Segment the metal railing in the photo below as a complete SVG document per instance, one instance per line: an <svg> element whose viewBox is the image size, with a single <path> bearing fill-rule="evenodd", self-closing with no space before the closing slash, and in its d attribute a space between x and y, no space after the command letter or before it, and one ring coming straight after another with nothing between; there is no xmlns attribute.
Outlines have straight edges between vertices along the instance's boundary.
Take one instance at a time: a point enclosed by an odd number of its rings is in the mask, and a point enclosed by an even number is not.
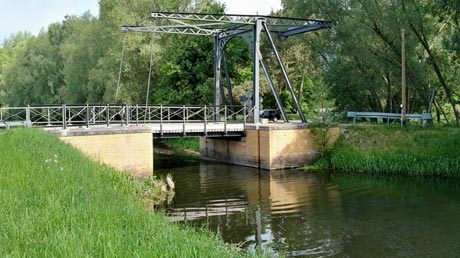
<svg viewBox="0 0 460 258"><path fill-rule="evenodd" d="M223 123L225 127L229 123L242 123L246 126L247 123L253 121L253 116L254 108L251 106L207 106L151 105L128 105L118 104L114 105L109 104L105 105L60 105L38 106L16 107L4 107L0 108L0 124L15 123L22 123L38 127L61 127L64 129L71 126L88 127L96 125L133 125L158 123L161 125L164 123L183 123L185 129L185 124L190 123L204 123L206 132L206 124L213 123Z"/></svg>

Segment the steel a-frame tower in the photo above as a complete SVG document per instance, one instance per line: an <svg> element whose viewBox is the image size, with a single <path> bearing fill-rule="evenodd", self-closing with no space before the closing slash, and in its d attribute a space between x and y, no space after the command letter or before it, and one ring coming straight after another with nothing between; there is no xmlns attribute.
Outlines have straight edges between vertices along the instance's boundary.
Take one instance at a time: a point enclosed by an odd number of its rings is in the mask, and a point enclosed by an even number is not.
<svg viewBox="0 0 460 258"><path fill-rule="evenodd" d="M276 58L291 95L301 119L305 123L306 119L303 113L286 71L285 67L272 38L272 34L276 35L280 38L285 38L299 34L331 27L331 21L289 18L270 16L248 15L216 14L188 13L156 12L152 12L151 17L154 22L153 26L144 27L132 26L123 26L123 32L130 31L156 33L178 34L204 36L214 36L214 74L215 78L214 89L214 105L219 107L221 100L225 102L225 96L224 91L227 87L230 103L233 103L232 88L227 67L227 60L225 52L226 47L229 41L236 37L242 37L247 43L251 51L253 58L253 97L252 102L254 106L254 122L259 124L260 98L260 68L262 67L278 107L285 122L289 121L266 64L260 51L260 42L262 32L267 35L268 42ZM222 82L222 63L224 70L226 88Z"/></svg>

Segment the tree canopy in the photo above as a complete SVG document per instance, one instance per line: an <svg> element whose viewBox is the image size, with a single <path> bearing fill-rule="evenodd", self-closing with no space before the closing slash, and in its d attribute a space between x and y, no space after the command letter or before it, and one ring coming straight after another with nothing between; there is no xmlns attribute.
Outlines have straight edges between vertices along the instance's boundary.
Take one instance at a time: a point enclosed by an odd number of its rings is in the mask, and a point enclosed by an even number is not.
<svg viewBox="0 0 460 258"><path fill-rule="evenodd" d="M303 34L277 43L296 93L307 116L314 117L325 111L367 111L398 112L401 101L401 32L405 32L407 82L408 86L408 113L432 112L437 122L459 124L460 78L460 4L455 0L310 0L282 0L283 9L272 15L332 20L332 29ZM35 104L135 103L176 104L211 104L213 91L213 38L177 35L129 33L123 36L121 25L151 25L150 14L152 10L181 12L223 13L226 6L215 0L156 1L146 0L121 1L99 0L100 12L97 18L88 13L63 17L62 21L51 24L37 36L21 32L4 41L0 48L0 104L13 106ZM252 73L251 54L244 40L233 40L227 47L230 74L236 101L252 87ZM288 111L293 111L292 102L272 54L266 54L269 50L262 45L263 52L280 95ZM267 82L262 80L263 107L275 107ZM123 40L126 41L119 86L118 80ZM149 75L151 84L147 93Z"/></svg>

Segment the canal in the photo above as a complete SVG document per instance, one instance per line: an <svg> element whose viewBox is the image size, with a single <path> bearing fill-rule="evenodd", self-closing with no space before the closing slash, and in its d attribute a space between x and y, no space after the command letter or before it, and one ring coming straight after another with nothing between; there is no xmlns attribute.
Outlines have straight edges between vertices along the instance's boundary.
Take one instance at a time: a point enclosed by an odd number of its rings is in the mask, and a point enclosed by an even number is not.
<svg viewBox="0 0 460 258"><path fill-rule="evenodd" d="M155 154L155 173L159 175L172 173L176 184L176 193L173 201L165 208L170 220L185 223L201 228L205 227L219 234L225 242L237 245L252 252L257 250L272 257L283 255L287 257L415 257L450 257L460 257L460 181L451 179L376 176L368 175L319 172L307 172L300 170L265 171L239 166L204 162L185 156Z"/></svg>

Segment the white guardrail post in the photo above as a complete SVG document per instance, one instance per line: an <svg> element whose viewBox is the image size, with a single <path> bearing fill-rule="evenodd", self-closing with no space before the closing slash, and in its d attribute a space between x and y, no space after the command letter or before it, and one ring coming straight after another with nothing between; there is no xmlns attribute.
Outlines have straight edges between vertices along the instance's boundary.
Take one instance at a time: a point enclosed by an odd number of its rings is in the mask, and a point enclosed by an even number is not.
<svg viewBox="0 0 460 258"><path fill-rule="evenodd" d="M160 135L163 136L163 105L160 105Z"/></svg>
<svg viewBox="0 0 460 258"><path fill-rule="evenodd" d="M135 109L136 107L136 126L140 125L139 124L139 107L137 103Z"/></svg>
<svg viewBox="0 0 460 258"><path fill-rule="evenodd" d="M225 105L224 108L224 133L227 134L227 105Z"/></svg>
<svg viewBox="0 0 460 258"><path fill-rule="evenodd" d="M207 107L205 104L204 109L204 135L207 135Z"/></svg>
<svg viewBox="0 0 460 258"><path fill-rule="evenodd" d="M66 104L62 105L62 128L65 129L66 129L67 124L66 111L66 105L64 105Z"/></svg>
<svg viewBox="0 0 460 258"><path fill-rule="evenodd" d="M198 132L204 136L208 136L214 132L213 125L224 126L216 131L227 135L235 131L231 125L243 123L243 130L246 130L248 124L251 120L251 107L244 104L242 110L240 106L232 106L224 105L216 106L212 105L194 106L179 105L175 106L163 105L148 106L140 105L109 105L111 104L95 105L85 104L80 106L63 104L60 106L40 106L36 107L28 105L21 107L6 107L0 108L0 121L15 119L25 120L27 124L32 125L32 117L36 126L57 126L61 125L64 130L75 126L79 126L89 128L95 125L105 125L109 128L114 122L123 126L138 125L142 125L142 119L146 120L144 124L148 122L153 123L153 128L157 128L159 122L159 135L164 136L165 132L178 134L184 136L192 135ZM146 118L146 115L152 111L151 108L154 108L153 118ZM165 122L172 127L165 127ZM59 116L59 109L61 109L61 119ZM234 118L237 117L237 122L233 123ZM238 117L242 114L242 120ZM216 116L220 119L215 120ZM422 125L424 121L422 116Z"/></svg>
<svg viewBox="0 0 460 258"><path fill-rule="evenodd" d="M47 123L48 121L47 126L51 126L50 108L49 107L45 108L47 109Z"/></svg>
<svg viewBox="0 0 460 258"><path fill-rule="evenodd" d="M31 125L31 118L30 114L31 114L30 110L30 106L29 104L26 108L26 124L30 123Z"/></svg>
<svg viewBox="0 0 460 258"><path fill-rule="evenodd" d="M186 131L185 131L186 129L186 125L185 127L186 121L186 110L185 105L182 106L183 110L183 133L184 137L186 135Z"/></svg>
<svg viewBox="0 0 460 258"><path fill-rule="evenodd" d="M90 116L90 111L88 103L86 106L86 127L89 128Z"/></svg>
<svg viewBox="0 0 460 258"><path fill-rule="evenodd" d="M106 109L106 122L108 128L110 125L110 106L111 105L107 104Z"/></svg>
<svg viewBox="0 0 460 258"><path fill-rule="evenodd" d="M244 130L246 130L246 103L244 103L243 110L243 120Z"/></svg>

